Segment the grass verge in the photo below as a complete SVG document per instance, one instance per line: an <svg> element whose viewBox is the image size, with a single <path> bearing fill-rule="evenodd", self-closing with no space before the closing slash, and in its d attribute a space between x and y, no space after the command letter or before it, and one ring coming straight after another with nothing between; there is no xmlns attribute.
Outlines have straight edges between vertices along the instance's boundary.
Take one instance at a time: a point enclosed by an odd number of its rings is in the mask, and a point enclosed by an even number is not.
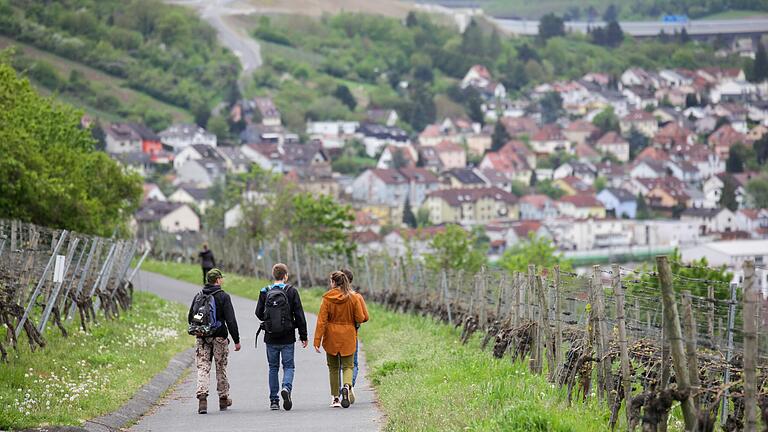
<svg viewBox="0 0 768 432"><path fill-rule="evenodd" d="M42 350L32 354L23 339L17 353L11 352L8 363L0 366L0 429L20 429L30 427L52 425L79 425L88 419L114 411L133 396L135 392L155 375L165 369L173 355L192 345L185 333L184 323L185 307L165 301L152 294L136 291L132 309L116 320L100 320L85 333L80 330L76 321L69 325L70 336L64 339L57 329L49 329L45 334L48 345Z"/></svg>
<svg viewBox="0 0 768 432"><path fill-rule="evenodd" d="M428 318L390 312L377 305L369 304L371 319L360 331L373 383L378 391L378 398L387 417L385 430L396 431L494 430L503 431L600 431L608 429L609 411L596 403L567 407L565 392L549 383L541 376L532 375L523 363L511 363L508 358L499 360L479 349L479 337L461 346L458 330ZM199 284L200 269L192 265L147 261L142 268ZM225 290L245 297L254 298L264 281L227 274ZM318 311L321 289L301 290L306 311Z"/></svg>

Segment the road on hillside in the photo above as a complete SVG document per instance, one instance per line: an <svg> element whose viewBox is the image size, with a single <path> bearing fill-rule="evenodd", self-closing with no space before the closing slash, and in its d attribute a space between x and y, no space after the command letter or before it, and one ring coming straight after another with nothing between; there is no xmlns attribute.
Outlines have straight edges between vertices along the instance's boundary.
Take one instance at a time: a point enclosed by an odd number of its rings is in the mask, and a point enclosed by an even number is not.
<svg viewBox="0 0 768 432"><path fill-rule="evenodd" d="M228 370L233 406L223 413L218 410L214 370L212 370L208 415L196 414L195 381L196 375L192 372L163 400L151 412L140 419L130 431L190 431L194 430L231 432L261 430L284 431L377 431L381 428L382 415L374 401L375 396L367 378L364 356L360 353L361 369L356 389L357 402L347 409L329 408L330 398L327 367L324 354L317 354L311 346L316 317L307 313L310 346L304 350L296 343L296 369L293 394L294 408L290 411L269 411L267 364L262 334L257 350L253 347L258 321L254 314L256 301L232 296L241 336L242 351L236 352L231 344ZM200 287L152 273L141 271L134 280L135 289L151 292L172 301L188 304Z"/></svg>
<svg viewBox="0 0 768 432"><path fill-rule="evenodd" d="M255 9L244 7L235 7L231 4L238 0L166 0L167 3L186 6L195 9L211 26L215 28L223 45L229 48L239 58L243 68L241 76L241 85L243 77L250 77L254 71L262 65L261 49L256 40L241 29L231 23L229 18L238 15L247 15L255 12Z"/></svg>

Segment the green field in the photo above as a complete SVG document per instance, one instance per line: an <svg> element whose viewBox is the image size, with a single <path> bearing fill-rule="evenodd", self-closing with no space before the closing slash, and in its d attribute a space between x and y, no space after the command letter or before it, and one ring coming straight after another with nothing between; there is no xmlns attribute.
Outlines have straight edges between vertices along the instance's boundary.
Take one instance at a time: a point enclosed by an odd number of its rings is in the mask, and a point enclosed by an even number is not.
<svg viewBox="0 0 768 432"><path fill-rule="evenodd" d="M26 58L45 62L51 65L56 69L60 76L66 79L72 70L79 70L89 81L103 87L107 93L114 95L124 104L139 106L165 113L170 113L174 121L181 122L188 122L192 120L192 116L187 110L158 100L144 93L128 88L125 80L105 73L99 70L39 49L27 44L22 43L4 36L0 36L0 50L13 46ZM108 120L115 120L119 119L114 114L102 112L83 103L75 98L61 98L66 102L83 108L86 112ZM50 94L50 90L37 86L45 94Z"/></svg>
<svg viewBox="0 0 768 432"><path fill-rule="evenodd" d="M386 431L444 431L475 430L504 431L608 431L609 412L606 407L593 403L567 408L564 391L551 385L543 377L530 374L525 364L509 362L509 358L499 360L479 349L479 334L465 346L459 342L459 330L428 318L391 312L369 302L371 320L360 329L372 381L378 392L378 400L386 415ZM199 266L149 261L141 268L199 284ZM226 274L225 289L232 293L254 298L264 281ZM301 290L306 311L318 311L320 290Z"/></svg>
<svg viewBox="0 0 768 432"><path fill-rule="evenodd" d="M77 320L68 326L71 335L64 339L58 330L49 325L45 335L48 345L40 351L32 353L24 339L20 340L18 353L10 352L8 363L0 366L0 429L18 429L46 425L79 425L88 419L111 412L118 408L155 375L166 368L170 359L177 353L191 346L191 339L186 335L184 323L185 308L148 293L135 292L133 309L116 320L104 320L100 314L98 324L92 325L87 334L81 331ZM5 337L4 331L0 331L0 337Z"/></svg>

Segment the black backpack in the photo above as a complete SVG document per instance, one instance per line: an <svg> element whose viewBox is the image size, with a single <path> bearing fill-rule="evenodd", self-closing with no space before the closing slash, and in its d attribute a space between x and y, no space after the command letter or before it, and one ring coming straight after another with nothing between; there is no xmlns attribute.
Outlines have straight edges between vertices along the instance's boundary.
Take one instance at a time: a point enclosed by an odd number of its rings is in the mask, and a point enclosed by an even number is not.
<svg viewBox="0 0 768 432"><path fill-rule="evenodd" d="M222 322L217 319L217 307L214 296L222 289L218 289L208 294L201 291L194 297L192 304L193 315L188 327L188 334L199 337L211 337L222 326Z"/></svg>
<svg viewBox="0 0 768 432"><path fill-rule="evenodd" d="M265 300L264 327L265 331L269 334L278 335L294 330L291 306L286 291L288 285L282 284L275 284L267 287Z"/></svg>

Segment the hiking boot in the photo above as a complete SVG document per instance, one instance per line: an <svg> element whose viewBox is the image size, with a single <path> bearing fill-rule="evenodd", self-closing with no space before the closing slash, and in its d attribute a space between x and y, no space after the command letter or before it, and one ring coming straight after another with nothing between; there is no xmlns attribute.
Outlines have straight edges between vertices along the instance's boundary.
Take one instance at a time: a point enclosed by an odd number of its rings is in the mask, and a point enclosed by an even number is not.
<svg viewBox="0 0 768 432"><path fill-rule="evenodd" d="M345 384L343 388L341 390L341 405L343 408L347 408L350 406L349 389L349 385Z"/></svg>
<svg viewBox="0 0 768 432"><path fill-rule="evenodd" d="M279 410L279 400L272 400L270 404L270 409L273 410Z"/></svg>
<svg viewBox="0 0 768 432"><path fill-rule="evenodd" d="M219 398L219 407L221 411L225 410L230 406L232 405L232 401L229 397Z"/></svg>
<svg viewBox="0 0 768 432"><path fill-rule="evenodd" d="M292 406L292 403L290 391L285 388L284 387L281 391L281 395L283 399L283 408L287 411L291 410Z"/></svg>
<svg viewBox="0 0 768 432"><path fill-rule="evenodd" d="M339 408L342 406L338 397L332 397L332 401L330 407L333 408Z"/></svg>
<svg viewBox="0 0 768 432"><path fill-rule="evenodd" d="M353 404L355 403L355 397L354 388L355 387L351 386L349 388L349 395L350 403Z"/></svg>
<svg viewBox="0 0 768 432"><path fill-rule="evenodd" d="M207 398L198 398L199 402L198 409L198 414L207 414Z"/></svg>

